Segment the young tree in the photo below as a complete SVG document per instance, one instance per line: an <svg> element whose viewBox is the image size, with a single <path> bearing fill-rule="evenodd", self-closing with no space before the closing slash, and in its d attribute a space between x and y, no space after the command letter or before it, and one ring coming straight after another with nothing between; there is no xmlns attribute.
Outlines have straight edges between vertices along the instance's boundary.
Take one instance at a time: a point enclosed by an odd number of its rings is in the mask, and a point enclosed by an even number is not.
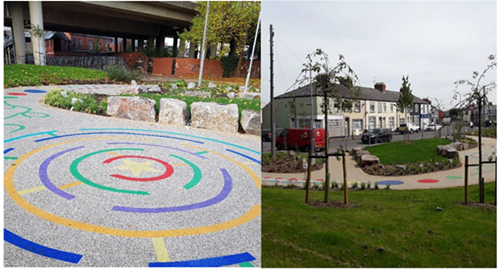
<svg viewBox="0 0 500 270"><path fill-rule="evenodd" d="M256 1L212 1L210 5L210 13L208 23L208 29L206 39L207 48L218 45L218 53L219 57L223 56L222 52L226 43L230 44L231 50L230 54L235 54L239 56L239 60L235 70L239 71L242 63L245 47L248 38L256 34L249 31L255 31L255 26L257 23L259 15L261 9L260 2ZM180 38L195 44L202 43L204 28L207 2L203 1L198 1L198 14L194 17L190 28L179 34Z"/></svg>
<svg viewBox="0 0 500 270"><path fill-rule="evenodd" d="M396 105L397 105L398 110L403 111L404 111L405 115L405 123L407 120L407 114L413 107L413 100L414 98L411 91L410 86L411 84L409 83L408 76L406 76L406 79L403 75L402 79L403 81L402 86L400 89L400 93L398 101ZM407 127L405 141L406 142L410 141L409 140L409 134L408 125Z"/></svg>
<svg viewBox="0 0 500 270"><path fill-rule="evenodd" d="M491 61L487 66L485 70L481 73L473 71L472 79L477 81L473 82L465 79L459 80L454 82L457 90L460 85L466 85L470 87L470 91L464 95L466 97L459 103L459 107L462 108L467 106L476 102L478 106L479 126L479 136L478 140L479 156L479 180L481 180L482 176L482 120L481 116L482 112L482 106L488 104L488 99L487 94L496 89L496 84L494 80L489 83L483 84L482 81L486 76L488 72L496 68L497 64L496 59L496 55L490 55L487 59ZM480 202L484 204L484 183L480 185ZM454 99L456 100L458 95L456 89L455 92Z"/></svg>
<svg viewBox="0 0 500 270"><path fill-rule="evenodd" d="M306 56L306 63L303 64L304 69L302 70L304 77L298 81L302 83L310 80L306 71L311 70L318 74L315 78L312 83L315 89L319 89L319 93L324 97L322 105L322 111L325 115L325 166L325 185L329 188L325 188L325 196L324 203L328 202L330 182L328 155L328 114L333 112L334 108L330 104L330 100L333 99L336 108L343 110L347 108L352 110L353 101L359 98L360 92L358 77L353 70L345 61L344 56L339 55L338 62L334 67L330 67L329 59L327 53L320 49L316 49L316 51ZM351 98L349 99L343 98L340 94L340 87L346 87ZM319 57L319 61L315 60Z"/></svg>

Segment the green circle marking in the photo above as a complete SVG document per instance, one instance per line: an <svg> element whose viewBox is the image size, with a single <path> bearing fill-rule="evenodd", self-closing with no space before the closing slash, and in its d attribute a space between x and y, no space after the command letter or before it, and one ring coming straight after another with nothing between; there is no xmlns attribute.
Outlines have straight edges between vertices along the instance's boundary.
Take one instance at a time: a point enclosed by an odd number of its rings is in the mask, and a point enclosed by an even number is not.
<svg viewBox="0 0 500 270"><path fill-rule="evenodd" d="M115 192L132 194L141 195L151 195L146 191L138 191L118 189L97 184L89 180L82 176L78 170L78 166L80 162L89 157L95 155L102 153L109 152L128 150L133 151L144 151L144 149L132 148L116 148L114 149L109 149L93 152L75 159L70 166L70 171L73 175L76 178L83 183L93 187L109 191Z"/></svg>
<svg viewBox="0 0 500 270"><path fill-rule="evenodd" d="M446 176L447 179L463 179L463 177L459 176Z"/></svg>

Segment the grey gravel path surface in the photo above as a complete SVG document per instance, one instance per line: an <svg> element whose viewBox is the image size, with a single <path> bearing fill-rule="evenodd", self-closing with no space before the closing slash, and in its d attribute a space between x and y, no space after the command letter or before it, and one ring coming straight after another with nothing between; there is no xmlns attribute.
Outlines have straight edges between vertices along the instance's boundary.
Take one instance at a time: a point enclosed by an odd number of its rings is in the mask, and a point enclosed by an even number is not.
<svg viewBox="0 0 500 270"><path fill-rule="evenodd" d="M44 93L29 93L24 90L47 90L69 86L50 87L24 87L4 89L4 97L15 97L4 101L4 171L4 228L10 238L4 242L4 266L43 267L107 267L148 267L150 263L201 260L202 264L232 262L226 257L240 259L250 255L256 259L249 262L259 268L261 264L260 164L226 149L232 150L260 161L260 140L259 136L219 133L206 130L137 122L87 114L52 108L40 103ZM96 92L114 94L118 86L99 86L70 86L77 92L84 92L91 88ZM153 158L172 165L173 174L162 179L147 181L133 181L120 178L115 175L132 178L154 178L165 174L169 169L160 162L142 157ZM114 207L139 208L141 212L116 211ZM197 173L194 167L198 168L202 179L195 185L191 182ZM61 189L65 196L50 189L50 182L56 187L72 186ZM148 192L146 195L123 193L115 190ZM134 176L132 169L137 167L142 171ZM43 180L44 161L48 180ZM23 96L12 96L7 93L27 93ZM143 213L160 209L169 212ZM225 169L230 178L229 182L221 169ZM52 160L48 158L67 150ZM104 151L84 158L89 153ZM125 155L141 157L119 158ZM78 173L86 180L79 180ZM117 157L108 163L102 162ZM79 262L66 262L73 259Z"/></svg>

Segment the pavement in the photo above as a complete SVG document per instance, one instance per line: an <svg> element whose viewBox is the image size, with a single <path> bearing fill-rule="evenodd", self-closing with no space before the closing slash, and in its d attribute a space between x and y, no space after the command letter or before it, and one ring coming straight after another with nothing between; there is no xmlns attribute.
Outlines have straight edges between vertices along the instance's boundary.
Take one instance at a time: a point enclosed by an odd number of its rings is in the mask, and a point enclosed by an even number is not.
<svg viewBox="0 0 500 270"><path fill-rule="evenodd" d="M347 179L349 187L356 182L360 183L364 182L366 183L371 182L372 189L375 182L379 182L379 188L385 188L385 184L390 184L392 189L400 189L404 190L417 189L446 188L464 186L465 166L454 169L416 175L394 176L376 176L367 174L359 167L351 156L347 155L346 163L347 171ZM290 174L262 172L262 185L287 185L292 183L304 185L305 180L307 177L306 173L298 173ZM342 162L337 160L334 156L329 159L329 169L331 177L331 182L343 183L343 177ZM483 161L488 161L488 157L494 152L496 152L496 139L490 138L482 138ZM479 150L477 147L459 152L461 163L465 164L465 155L469 155L469 164L477 164L479 161ZM486 182L493 182L495 179L495 164L483 164L483 176ZM325 178L325 167L321 170L313 171L311 177L311 185L322 185ZM479 178L478 167L469 167L469 176L468 181L470 185L478 184ZM477 141L478 137L470 137Z"/></svg>
<svg viewBox="0 0 500 270"><path fill-rule="evenodd" d="M261 266L260 136L229 134L185 127L174 127L87 114L49 107L39 102L50 89L72 89L76 92L94 91L100 93L114 94L119 86L110 85L14 87L4 91L4 267L143 267L172 266L176 267L195 266L201 267L218 266Z"/></svg>

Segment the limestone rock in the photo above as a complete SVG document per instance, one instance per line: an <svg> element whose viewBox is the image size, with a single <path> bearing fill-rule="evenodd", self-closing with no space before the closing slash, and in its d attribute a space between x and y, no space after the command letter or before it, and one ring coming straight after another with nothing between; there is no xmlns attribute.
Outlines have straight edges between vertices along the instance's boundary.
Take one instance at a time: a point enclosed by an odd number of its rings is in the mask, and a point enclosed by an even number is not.
<svg viewBox="0 0 500 270"><path fill-rule="evenodd" d="M82 102L83 104L83 100L76 98L72 98L71 103L73 105L77 102Z"/></svg>
<svg viewBox="0 0 500 270"><path fill-rule="evenodd" d="M137 82L134 80L132 80L131 83L132 86L137 86Z"/></svg>
<svg viewBox="0 0 500 270"><path fill-rule="evenodd" d="M181 95L188 96L196 96L205 98L209 98L211 97L211 93L210 92L196 91L185 91L181 93L183 94Z"/></svg>
<svg viewBox="0 0 500 270"><path fill-rule="evenodd" d="M446 153L445 157L450 158L454 158L459 156L459 154L457 150L452 148L451 149L447 149L446 152Z"/></svg>
<svg viewBox="0 0 500 270"><path fill-rule="evenodd" d="M231 92L227 94L227 97L233 99L231 98L235 98L235 93L233 92Z"/></svg>
<svg viewBox="0 0 500 270"><path fill-rule="evenodd" d="M153 93L157 93L161 92L161 88L157 85L153 85L155 86L151 86L147 88L147 92Z"/></svg>
<svg viewBox="0 0 500 270"><path fill-rule="evenodd" d="M216 130L224 132L231 132L235 133L238 132L238 106L235 104L219 104L212 102L195 102L191 104L191 127L210 129L211 130Z"/></svg>
<svg viewBox="0 0 500 270"><path fill-rule="evenodd" d="M161 98L160 100L159 119L159 123L169 125L180 125L185 126L188 120L187 105L185 102L180 100L167 98Z"/></svg>
<svg viewBox="0 0 500 270"><path fill-rule="evenodd" d="M239 92L244 92L245 88L244 86L239 86Z"/></svg>
<svg viewBox="0 0 500 270"><path fill-rule="evenodd" d="M233 88L232 87L228 87L224 90L229 91L233 91Z"/></svg>
<svg viewBox="0 0 500 270"><path fill-rule="evenodd" d="M360 158L365 155L370 155L369 151L361 150L362 151L358 151L356 154L356 157L359 158Z"/></svg>
<svg viewBox="0 0 500 270"><path fill-rule="evenodd" d="M214 83L210 82L209 81L208 88L215 88L216 86Z"/></svg>
<svg viewBox="0 0 500 270"><path fill-rule="evenodd" d="M155 122L155 107L156 103L154 100L142 97L123 97L113 96L108 98L107 114L114 117L122 118L139 121Z"/></svg>
<svg viewBox="0 0 500 270"><path fill-rule="evenodd" d="M62 91L60 92L61 96L66 97L68 97L67 93L65 92L67 91Z"/></svg>
<svg viewBox="0 0 500 270"><path fill-rule="evenodd" d="M446 151L451 148L449 145L440 145L438 146L437 147L437 154L441 156L445 156L446 155Z"/></svg>
<svg viewBox="0 0 500 270"><path fill-rule="evenodd" d="M174 82L171 86L171 89L174 90L178 89L178 87Z"/></svg>
<svg viewBox="0 0 500 270"><path fill-rule="evenodd" d="M251 100L256 99L261 99L261 94L259 93L248 92L246 93L239 93L235 96L238 98Z"/></svg>
<svg viewBox="0 0 500 270"><path fill-rule="evenodd" d="M189 83L188 84L187 89L194 89L196 86L196 84L192 82L191 82Z"/></svg>
<svg viewBox="0 0 500 270"><path fill-rule="evenodd" d="M142 90L141 86L137 86L137 85L135 86L124 86L120 87L117 91L117 95L128 94L132 95L135 94L135 95L140 94Z"/></svg>
<svg viewBox="0 0 500 270"><path fill-rule="evenodd" d="M406 171L406 166L404 165L396 165L395 167L399 169L404 171L405 169Z"/></svg>
<svg viewBox="0 0 500 270"><path fill-rule="evenodd" d="M379 158L375 156L371 155L364 155L361 157L361 161L360 166L362 167L377 164L381 163L380 162Z"/></svg>
<svg viewBox="0 0 500 270"><path fill-rule="evenodd" d="M261 134L261 118L260 120L261 115L260 111L247 110L243 110L242 112L241 121L241 125L246 134L247 133L260 136Z"/></svg>

